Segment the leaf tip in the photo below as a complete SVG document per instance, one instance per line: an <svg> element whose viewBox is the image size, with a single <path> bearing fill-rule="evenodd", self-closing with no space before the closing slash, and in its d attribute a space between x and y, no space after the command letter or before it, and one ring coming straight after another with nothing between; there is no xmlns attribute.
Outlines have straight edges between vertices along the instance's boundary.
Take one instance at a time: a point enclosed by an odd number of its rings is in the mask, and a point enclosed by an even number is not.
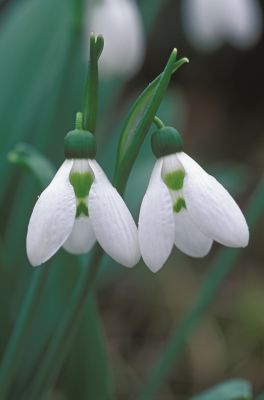
<svg viewBox="0 0 264 400"><path fill-rule="evenodd" d="M177 49L178 48L173 48L171 55L174 56L175 56L176 59L178 51Z"/></svg>
<svg viewBox="0 0 264 400"><path fill-rule="evenodd" d="M97 59L99 59L102 53L104 46L104 39L103 35L99 34L96 39L97 55Z"/></svg>
<svg viewBox="0 0 264 400"><path fill-rule="evenodd" d="M96 41L94 32L91 32L90 35L90 44L91 48L93 46L95 46Z"/></svg>

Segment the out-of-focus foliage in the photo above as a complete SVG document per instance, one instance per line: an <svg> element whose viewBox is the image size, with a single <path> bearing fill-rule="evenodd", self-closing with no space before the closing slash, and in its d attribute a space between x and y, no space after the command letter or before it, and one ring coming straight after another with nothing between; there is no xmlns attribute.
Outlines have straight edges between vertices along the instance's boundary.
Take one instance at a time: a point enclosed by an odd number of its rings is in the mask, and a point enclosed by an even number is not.
<svg viewBox="0 0 264 400"><path fill-rule="evenodd" d="M192 400L252 400L252 391L251 386L248 382L241 380L231 380L231 381L220 384L213 388L197 396L192 397Z"/></svg>
<svg viewBox="0 0 264 400"><path fill-rule="evenodd" d="M83 0L2 0L0 4L0 279L0 353L3 357L34 273L26 258L25 239L30 213L44 182L51 178L53 166L58 167L63 160L63 137L73 126L75 113L81 109L87 59L82 12ZM142 69L129 82L123 77L101 83L97 137L98 157L108 174L112 178L119 134L129 107L142 89L160 73L172 48L177 47L180 55L190 58L190 65L177 73L159 109L160 117L183 133L186 150L220 180L236 198L243 209L251 196L263 172L264 130L263 59L264 35L252 49L240 51L227 44L216 52L203 54L192 48L184 34L181 19L181 3L170 0L139 0L139 5L146 27L147 52ZM115 387L114 398L122 400L136 397L146 379L174 324L179 321L193 300L216 252L220 249L216 245L211 255L201 260L194 260L174 251L168 263L158 275L152 275L141 262L134 270L127 270L105 257L97 283L99 306L91 297L66 362L48 398L105 400L111 398L113 377ZM263 343L263 216L251 236L251 242L226 280L210 309L184 348L180 358L157 395L158 400L183 400L229 378L241 376L251 382L255 394L263 389L264 350ZM41 359L63 313L69 306L75 284L88 259L87 255L76 259L62 250L43 268L49 269L48 280L39 292L35 315L31 322L23 353L14 373L14 379L8 399L28 399L27 390L40 364ZM126 202L136 218L154 161L147 136L132 170L126 193ZM39 163L39 174L26 172L17 165L28 168L35 156ZM98 322L97 309L102 318ZM15 147L24 141L23 147Z"/></svg>

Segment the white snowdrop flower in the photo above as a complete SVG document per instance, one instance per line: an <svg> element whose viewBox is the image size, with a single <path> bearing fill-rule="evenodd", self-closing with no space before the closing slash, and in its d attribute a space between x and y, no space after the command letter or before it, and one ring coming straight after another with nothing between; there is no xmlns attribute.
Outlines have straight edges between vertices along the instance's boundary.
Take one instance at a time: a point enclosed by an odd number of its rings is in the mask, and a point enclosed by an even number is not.
<svg viewBox="0 0 264 400"><path fill-rule="evenodd" d="M203 169L190 157L182 151L182 146L177 132L172 128L164 128L153 135L152 146L154 152L158 159L155 164L148 187L142 202L139 218L139 246L145 264L154 272L158 271L166 261L174 245L183 252L193 257L202 257L208 254L214 240L224 245L232 247L246 247L249 239L249 230L243 214L237 204L223 186Z"/></svg>
<svg viewBox="0 0 264 400"><path fill-rule="evenodd" d="M95 144L93 136L88 131L76 131L69 132L65 139L65 151L66 159L47 188L42 193L36 203L29 221L26 244L29 261L34 266L38 266L52 257L62 245L69 252L73 254L88 253L97 240L106 253L119 263L129 267L134 266L140 259L137 228L133 219L123 200L117 191L112 185L99 165L94 159L95 151Z"/></svg>
<svg viewBox="0 0 264 400"><path fill-rule="evenodd" d="M120 75L131 76L135 74L142 64L145 51L145 38L142 19L137 6L134 0L96 0L88 4L87 11L87 30L86 37L89 37L91 31L97 34L102 34L104 38L104 50L100 58L99 66L101 74L106 77L111 76L116 76Z"/></svg>
<svg viewBox="0 0 264 400"><path fill-rule="evenodd" d="M238 48L249 48L256 44L262 32L262 15L260 5L257 0L185 0L182 2L183 22L183 26L187 37L194 47L203 50L214 50L218 48L223 44L227 42Z"/></svg>

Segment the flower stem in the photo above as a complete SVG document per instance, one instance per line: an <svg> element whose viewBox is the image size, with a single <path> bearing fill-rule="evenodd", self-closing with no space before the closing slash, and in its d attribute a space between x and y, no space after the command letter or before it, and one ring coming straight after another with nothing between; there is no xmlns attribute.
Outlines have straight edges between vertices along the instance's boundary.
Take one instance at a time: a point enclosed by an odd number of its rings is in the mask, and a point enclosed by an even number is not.
<svg viewBox="0 0 264 400"><path fill-rule="evenodd" d="M22 307L15 325L14 330L3 357L0 370L0 395L1 399L5 399L7 395L19 360L24 349L24 341L34 314L38 303L36 300L39 296L41 291L45 284L49 270L48 266L44 269L35 271L29 289L22 305Z"/></svg>
<svg viewBox="0 0 264 400"><path fill-rule="evenodd" d="M196 300L190 309L183 318L180 324L177 323L160 356L153 368L147 381L140 394L136 400L148 400L153 399L157 391L165 380L170 370L179 356L190 335L192 334L209 306L212 302L215 294L217 290L224 280L232 268L241 250L237 249L229 249L225 248L219 252L202 284L200 291L197 296ZM246 214L248 223L251 228L255 226L264 211L264 179L262 179L251 200Z"/></svg>
<svg viewBox="0 0 264 400"><path fill-rule="evenodd" d="M155 116L153 121L155 125L156 125L158 129L161 129L165 127L164 123L162 121L159 117Z"/></svg>
<svg viewBox="0 0 264 400"><path fill-rule="evenodd" d="M104 38L100 35L96 38L93 32L90 36L90 56L89 65L85 89L83 109L84 120L83 127L84 129L89 131L94 134L95 133L97 116L97 110L98 88L99 84L98 73L98 62L104 46Z"/></svg>
<svg viewBox="0 0 264 400"><path fill-rule="evenodd" d="M54 334L50 341L45 354L42 359L36 375L33 379L26 397L29 400L40 399L45 396L56 378L65 360L75 334L79 326L80 322L87 299L87 295L91 293L100 262L103 256L103 250L97 245L94 250L90 262L90 267L82 269L81 275L78 279L78 282L74 290L70 304L55 330Z"/></svg>

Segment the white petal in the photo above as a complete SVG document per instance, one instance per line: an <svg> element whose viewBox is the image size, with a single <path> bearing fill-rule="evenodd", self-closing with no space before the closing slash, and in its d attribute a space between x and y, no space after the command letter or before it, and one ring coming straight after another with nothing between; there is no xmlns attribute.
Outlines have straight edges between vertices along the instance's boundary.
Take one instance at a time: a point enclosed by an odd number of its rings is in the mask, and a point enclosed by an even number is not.
<svg viewBox="0 0 264 400"><path fill-rule="evenodd" d="M142 202L139 218L139 243L142 256L145 263L153 272L157 272L163 265L166 261L172 249L174 240L174 224L172 203L169 192L161 178L162 159L159 159L156 163L151 176L150 182Z"/></svg>
<svg viewBox="0 0 264 400"><path fill-rule="evenodd" d="M194 160L184 153L179 153L178 157L184 168L186 173L183 190L188 212L196 225L205 235L215 240L224 245L234 247L243 247L247 246L249 238L249 233L246 221L239 207L227 191L216 179L205 172Z"/></svg>
<svg viewBox="0 0 264 400"><path fill-rule="evenodd" d="M90 165L93 171L95 178L94 182L91 187L88 199L88 208L92 226L96 237L102 248L114 259L118 262L128 267L132 267L139 261L140 257L138 242L137 228L131 215L122 198L117 191L111 184L102 170L95 160L90 160Z"/></svg>
<svg viewBox="0 0 264 400"><path fill-rule="evenodd" d="M174 213L175 227L175 244L178 249L190 256L195 257L203 257L208 254L211 248L213 241L207 237L198 229L194 223L186 210L182 210L178 213Z"/></svg>
<svg viewBox="0 0 264 400"><path fill-rule="evenodd" d="M33 266L39 265L46 261L55 254L65 241L71 232L74 223L76 210L76 202L73 188L69 181L69 175L73 164L73 160L66 160L60 168L52 181L49 185L42 193L38 199L33 210L29 223L28 228L26 244L27 248L27 253L29 260Z"/></svg>
<svg viewBox="0 0 264 400"><path fill-rule="evenodd" d="M225 0L225 6L223 9L223 34L228 39L236 46L243 48L251 47L256 43L259 38L261 34L262 28L262 14L261 9L259 3L255 0Z"/></svg>
<svg viewBox="0 0 264 400"><path fill-rule="evenodd" d="M83 254L89 252L93 246L96 241L95 234L94 234L90 220L88 217L80 217L75 220L74 225L72 231L70 235L64 244L63 248L70 253L75 254Z"/></svg>
<svg viewBox="0 0 264 400"><path fill-rule="evenodd" d="M183 26L186 36L193 46L200 50L200 49L209 51L217 49L223 43L222 30L222 20L221 16L222 7L221 3L225 0L185 0L182 2L183 22Z"/></svg>

